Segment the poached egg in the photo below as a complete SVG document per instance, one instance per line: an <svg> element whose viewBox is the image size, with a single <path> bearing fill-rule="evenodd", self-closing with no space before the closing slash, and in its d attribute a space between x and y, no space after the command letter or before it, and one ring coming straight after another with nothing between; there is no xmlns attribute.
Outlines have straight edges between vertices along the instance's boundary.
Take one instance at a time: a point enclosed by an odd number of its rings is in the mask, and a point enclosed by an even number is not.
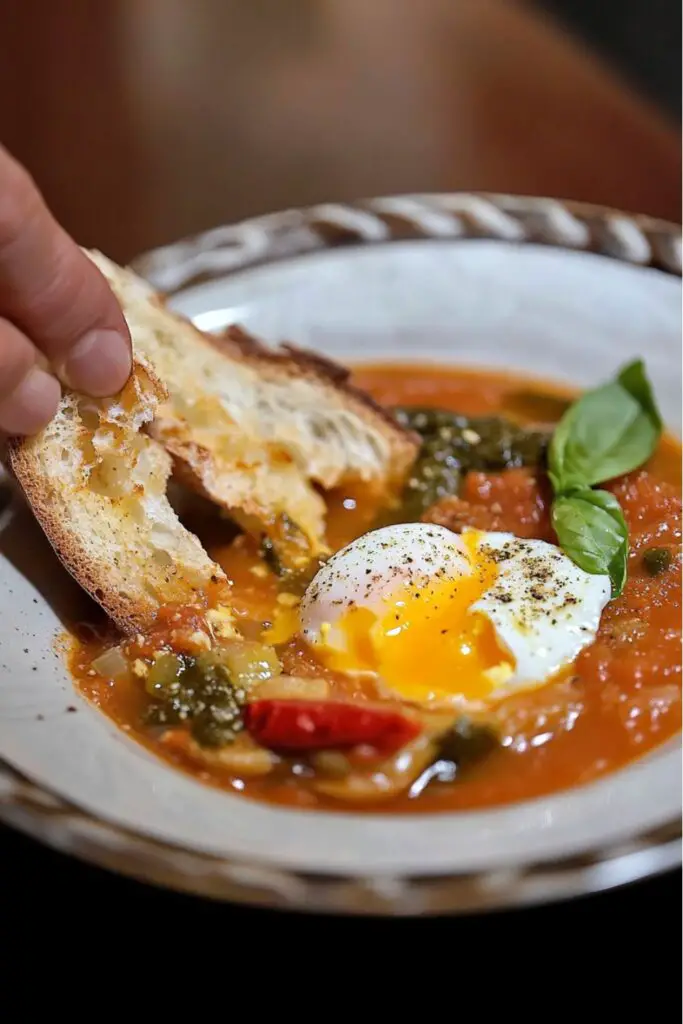
<svg viewBox="0 0 683 1024"><path fill-rule="evenodd" d="M331 557L318 572L305 592L299 611L299 629L319 660L331 668L349 674L372 674L385 695L421 704L483 710L510 694L540 687L569 668L581 650L595 639L602 611L612 595L609 577L581 571L558 547L541 541L516 538L513 534L466 530L460 536L438 525L411 523L377 529L355 540Z"/></svg>

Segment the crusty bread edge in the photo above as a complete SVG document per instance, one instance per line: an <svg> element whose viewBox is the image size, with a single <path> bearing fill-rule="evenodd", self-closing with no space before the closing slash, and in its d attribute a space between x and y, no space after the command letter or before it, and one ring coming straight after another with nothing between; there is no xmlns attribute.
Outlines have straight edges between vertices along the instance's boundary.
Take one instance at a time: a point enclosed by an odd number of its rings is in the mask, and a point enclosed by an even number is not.
<svg viewBox="0 0 683 1024"><path fill-rule="evenodd" d="M33 454L33 445L40 442L39 434L37 438L11 437L7 439L7 465L23 491L34 515L59 560L80 586L99 604L122 631L129 634L145 628L157 610L152 601L146 607L141 601L133 602L123 600L117 588L111 586L111 564L100 561L94 562L80 541L79 535L68 529L55 509L51 494L52 488L38 469ZM138 374L143 374L159 396L165 393L165 387L145 361L136 359L128 386ZM151 444L159 443L150 439Z"/></svg>
<svg viewBox="0 0 683 1024"><path fill-rule="evenodd" d="M315 352L286 343L271 347L257 339L239 325L232 325L219 335L203 332L188 319L170 309L164 297L156 292L150 298L170 317L192 328L199 340L215 349L228 358L252 367L265 381L282 382L291 379L303 379L319 385L343 399L346 406L363 420L367 426L376 430L383 436L389 446L390 454L387 477L390 482L400 481L405 476L417 457L421 442L418 435L400 425L390 412L364 391L351 383L351 370Z"/></svg>
<svg viewBox="0 0 683 1024"><path fill-rule="evenodd" d="M315 352L287 343L276 346L266 345L241 327L233 324L220 334L204 332L189 318L170 307L166 296L156 290L130 266L124 267L118 265L96 250L86 250L86 254L93 260L105 277L110 274L115 285L117 275L131 278L145 290L147 300L167 317L193 332L199 342L208 345L229 358L249 366L270 382L282 382L288 379L302 379L316 383L339 398L372 429L382 435L388 446L390 455L386 477L393 484L403 480L416 459L421 443L420 437L397 422L389 410L383 407L368 394L350 383L351 370ZM104 269L99 265L103 260Z"/></svg>
<svg viewBox="0 0 683 1024"><path fill-rule="evenodd" d="M151 607L144 610L140 602L132 603L124 600L116 587L109 584L112 578L111 565L104 562L94 562L80 541L79 535L68 528L61 517L56 513L51 497L51 488L37 468L29 446L23 439L13 438L8 441L8 461L12 472L23 489L32 511L59 560L80 586L101 606L118 627L126 633L136 632L149 622Z"/></svg>
<svg viewBox="0 0 683 1024"><path fill-rule="evenodd" d="M239 325L232 325L219 335L204 335L213 345L231 356L254 366L272 379L302 378L314 381L335 392L346 400L350 408L368 424L373 426L386 438L392 453L392 467L394 476L407 471L417 454L421 441L418 435L400 425L388 410L376 401L366 392L351 383L352 370L318 353L285 342L276 348L270 348L251 335Z"/></svg>

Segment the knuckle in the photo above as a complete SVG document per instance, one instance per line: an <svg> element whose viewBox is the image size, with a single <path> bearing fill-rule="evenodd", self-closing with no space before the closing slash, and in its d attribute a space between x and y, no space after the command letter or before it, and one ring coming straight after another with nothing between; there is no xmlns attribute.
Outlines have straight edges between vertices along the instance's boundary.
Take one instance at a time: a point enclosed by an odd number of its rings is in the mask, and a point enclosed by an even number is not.
<svg viewBox="0 0 683 1024"><path fill-rule="evenodd" d="M11 324L4 320L0 320L0 398L4 398L12 392L23 379L36 361L36 352L30 341Z"/></svg>

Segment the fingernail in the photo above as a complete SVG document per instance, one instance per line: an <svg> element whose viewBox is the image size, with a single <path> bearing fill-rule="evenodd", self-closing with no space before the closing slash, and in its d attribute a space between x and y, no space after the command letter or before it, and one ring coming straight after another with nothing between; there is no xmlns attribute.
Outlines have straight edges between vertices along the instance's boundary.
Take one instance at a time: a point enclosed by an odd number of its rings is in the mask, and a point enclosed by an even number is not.
<svg viewBox="0 0 683 1024"><path fill-rule="evenodd" d="M97 330L82 337L71 350L59 373L60 377L65 384L72 389L94 397L106 397L115 394L122 389L129 377L132 366L130 350L125 340L118 332L110 330Z"/></svg>
<svg viewBox="0 0 683 1024"><path fill-rule="evenodd" d="M18 435L30 435L36 433L49 423L57 410L61 395L61 390L58 380L38 367L33 367L12 393L0 402L0 429L9 434Z"/></svg>

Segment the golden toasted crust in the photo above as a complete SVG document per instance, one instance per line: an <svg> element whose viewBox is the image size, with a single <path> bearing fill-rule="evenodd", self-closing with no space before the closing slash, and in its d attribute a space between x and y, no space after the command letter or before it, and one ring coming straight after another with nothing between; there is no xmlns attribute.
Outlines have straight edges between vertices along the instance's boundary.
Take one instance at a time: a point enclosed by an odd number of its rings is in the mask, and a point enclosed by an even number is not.
<svg viewBox="0 0 683 1024"><path fill-rule="evenodd" d="M125 632L145 631L152 623L161 605L173 602L191 604L198 592L226 581L223 571L207 557L198 540L185 530L175 516L164 494L172 466L170 457L156 441L139 432L166 391L150 367L136 360L132 376L121 394L110 400L91 403L67 391L53 423L35 438L9 439L8 462L45 534L63 565ZM170 547L176 557L158 556ZM154 534L160 523L164 531L159 539Z"/></svg>
<svg viewBox="0 0 683 1024"><path fill-rule="evenodd" d="M172 455L178 476L188 485L227 511L242 527L258 537L268 536L286 565L291 555L297 563L325 551L325 506L319 491L350 483L362 482L389 499L400 487L419 450L419 438L400 427L386 411L350 383L350 371L318 355L286 345L271 350L242 329L233 326L221 336L206 335L170 308L144 281L98 254L90 254L116 293L128 322L134 345L157 369L169 390L169 399L161 404L149 431Z"/></svg>
<svg viewBox="0 0 683 1024"><path fill-rule="evenodd" d="M420 436L398 423L389 410L379 404L366 392L350 383L351 370L318 353L284 342L275 348L266 345L239 325L231 325L218 335L201 332L194 324L170 309L163 295L150 295L150 301L176 322L192 329L197 342L214 348L227 357L254 368L264 381L308 380L322 389L321 400L327 391L381 434L389 444L391 455L386 468L386 483L392 484L403 479L414 462L421 444Z"/></svg>
<svg viewBox="0 0 683 1024"><path fill-rule="evenodd" d="M224 574L176 517L165 494L171 466L190 487L227 510L245 530L271 539L283 564L298 565L325 551L325 505L319 491L350 481L362 481L385 494L400 486L417 453L420 443L366 395L351 385L348 371L326 359L288 345L271 350L240 329L232 328L221 337L203 334L192 323L172 312L144 281L96 253L89 253L116 293L132 334L135 370L121 395L99 402L66 391L55 419L38 437L10 442L9 462L53 548L69 571L124 630L145 630L163 604L193 602L197 593L226 580Z"/></svg>
<svg viewBox="0 0 683 1024"><path fill-rule="evenodd" d="M55 502L53 488L33 458L30 450L21 441L11 440L8 446L10 465L28 500L32 510L59 560L84 590L102 607L117 626L128 633L144 630L152 620L159 607L139 596L133 602L121 596L111 563L95 559L79 532L74 531Z"/></svg>
<svg viewBox="0 0 683 1024"><path fill-rule="evenodd" d="M414 462L421 443L419 435L400 425L388 410L377 402L366 392L350 383L351 373L350 369L320 354L285 342L275 349L266 346L239 325L231 325L220 336L204 335L211 343L232 358L240 359L260 369L264 377L307 378L344 397L346 404L377 429L388 439L392 453L388 476L392 481L403 479Z"/></svg>

